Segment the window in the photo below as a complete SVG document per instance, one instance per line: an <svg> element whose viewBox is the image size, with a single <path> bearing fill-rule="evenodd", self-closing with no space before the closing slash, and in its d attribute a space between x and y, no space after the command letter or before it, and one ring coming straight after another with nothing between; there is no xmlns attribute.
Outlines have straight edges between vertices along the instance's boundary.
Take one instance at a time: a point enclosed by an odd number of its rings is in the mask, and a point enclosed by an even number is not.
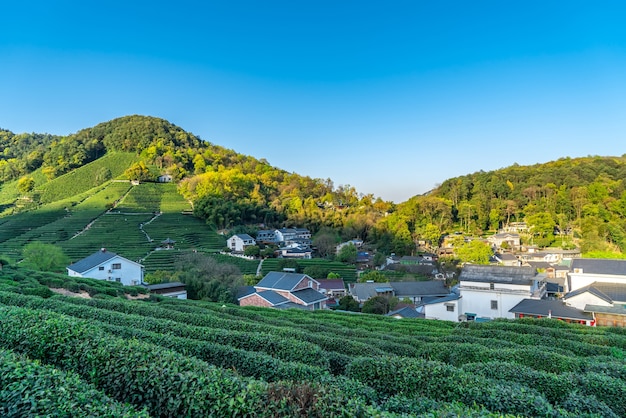
<svg viewBox="0 0 626 418"><path fill-rule="evenodd" d="M446 305L446 310L449 312L454 312L454 305Z"/></svg>
<svg viewBox="0 0 626 418"><path fill-rule="evenodd" d="M498 308L498 301L496 300L491 300L491 309L493 310L497 310Z"/></svg>
<svg viewBox="0 0 626 418"><path fill-rule="evenodd" d="M99 268L99 271L103 271L104 270L104 266L99 266L98 270Z"/></svg>
<svg viewBox="0 0 626 418"><path fill-rule="evenodd" d="M494 283L490 283L490 290L494 290L495 286L494 287Z"/></svg>
<svg viewBox="0 0 626 418"><path fill-rule="evenodd" d="M116 283L117 282L121 282L121 278L120 277L116 277L118 278L115 278Z"/></svg>
<svg viewBox="0 0 626 418"><path fill-rule="evenodd" d="M121 263L113 263L112 265L112 269L121 269Z"/></svg>

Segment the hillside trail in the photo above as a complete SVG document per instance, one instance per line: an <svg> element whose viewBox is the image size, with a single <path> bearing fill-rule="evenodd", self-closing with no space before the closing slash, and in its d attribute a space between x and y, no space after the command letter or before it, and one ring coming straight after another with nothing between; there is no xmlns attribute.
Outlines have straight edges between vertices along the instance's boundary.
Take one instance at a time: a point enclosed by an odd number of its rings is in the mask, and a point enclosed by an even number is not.
<svg viewBox="0 0 626 418"><path fill-rule="evenodd" d="M103 212L99 215L93 219L79 231L74 234L70 239L70 240L75 238L81 235L90 229L96 221L105 215L111 213L112 210L116 208L123 199L129 194L131 189L129 189L123 196L113 202L112 207ZM78 203L82 203L93 196L88 196Z"/></svg>

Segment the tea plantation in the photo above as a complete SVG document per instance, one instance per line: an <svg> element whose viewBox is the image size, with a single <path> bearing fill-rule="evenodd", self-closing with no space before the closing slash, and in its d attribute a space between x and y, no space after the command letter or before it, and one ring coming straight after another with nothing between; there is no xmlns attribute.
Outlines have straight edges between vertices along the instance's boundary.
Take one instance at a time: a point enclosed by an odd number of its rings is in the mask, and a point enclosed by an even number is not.
<svg viewBox="0 0 626 418"><path fill-rule="evenodd" d="M73 278L5 266L0 273L0 416L202 417L207 416L293 417L520 416L578 417L583 416L626 416L626 334L622 329L585 327L549 320L494 321L487 323L455 323L322 311L277 310L169 299L153 296L130 300L146 291L109 282ZM63 287L84 297L63 296L57 293Z"/></svg>

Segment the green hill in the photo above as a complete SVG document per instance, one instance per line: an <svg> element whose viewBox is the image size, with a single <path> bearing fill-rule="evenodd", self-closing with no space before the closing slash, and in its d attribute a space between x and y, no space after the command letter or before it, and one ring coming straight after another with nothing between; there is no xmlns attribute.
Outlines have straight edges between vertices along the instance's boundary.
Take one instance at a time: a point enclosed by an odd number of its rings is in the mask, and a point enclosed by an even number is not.
<svg viewBox="0 0 626 418"><path fill-rule="evenodd" d="M39 241L60 246L72 260L78 260L103 247L119 253L129 259L138 260L160 247L161 241L169 237L177 242L175 247L177 251L196 249L214 251L221 250L225 244L224 238L202 220L187 214L191 207L177 192L174 184L143 183L133 187L128 181L109 181L100 186L58 201L40 206L36 209L0 218L0 252L19 260L22 247L29 242ZM149 262L147 268L150 272Z"/></svg>
<svg viewBox="0 0 626 418"><path fill-rule="evenodd" d="M621 329L584 327L546 319L457 324L430 320L400 319L326 311L274 310L152 297L148 299L126 300L116 284L72 278L6 267L0 273L0 412L3 416L59 416L67 414L98 416L317 416L405 417L410 416L556 416L565 417L626 415L626 364L624 358L626 336ZM92 296L88 299L56 295L46 287L68 287Z"/></svg>

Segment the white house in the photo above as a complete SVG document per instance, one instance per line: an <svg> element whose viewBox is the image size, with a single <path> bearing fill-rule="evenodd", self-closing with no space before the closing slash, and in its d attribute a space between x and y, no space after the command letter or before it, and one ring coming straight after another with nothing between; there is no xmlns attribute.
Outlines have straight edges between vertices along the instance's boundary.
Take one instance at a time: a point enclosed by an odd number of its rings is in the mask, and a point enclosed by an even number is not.
<svg viewBox="0 0 626 418"><path fill-rule="evenodd" d="M602 283L626 284L626 260L614 259L592 259L576 258L572 260L566 292L571 292L590 285L595 282Z"/></svg>
<svg viewBox="0 0 626 418"><path fill-rule="evenodd" d="M247 234L237 234L230 237L227 241L227 245L230 250L234 252L244 252L245 248L249 246L256 245L256 240Z"/></svg>
<svg viewBox="0 0 626 418"><path fill-rule="evenodd" d="M505 242L509 248L515 249L520 247L520 235L516 233L505 232L507 233L498 233L487 238L487 241L497 248L501 248Z"/></svg>
<svg viewBox="0 0 626 418"><path fill-rule="evenodd" d="M546 293L545 275L537 273L537 270L531 267L516 267L481 265L465 265L459 277L459 292L462 299L462 310L459 314L465 315L468 320L483 318L493 319L498 318L514 318L515 314L509 311L524 299L541 299Z"/></svg>
<svg viewBox="0 0 626 418"><path fill-rule="evenodd" d="M459 321L460 315L463 315L462 310L462 297L457 293L450 293L449 295L441 298L438 298L424 302L419 306L417 308L417 312L423 314L425 319L432 319L452 321L454 322Z"/></svg>
<svg viewBox="0 0 626 418"><path fill-rule="evenodd" d="M143 284L143 280L144 270L141 264L134 262L107 250L103 247L101 250L67 267L68 275L74 277L83 277L101 280L116 281L126 285L139 285Z"/></svg>
<svg viewBox="0 0 626 418"><path fill-rule="evenodd" d="M341 250L344 247L350 245L354 245L357 249L363 246L363 241L359 239L354 239L341 243L336 246L336 253L338 254Z"/></svg>

